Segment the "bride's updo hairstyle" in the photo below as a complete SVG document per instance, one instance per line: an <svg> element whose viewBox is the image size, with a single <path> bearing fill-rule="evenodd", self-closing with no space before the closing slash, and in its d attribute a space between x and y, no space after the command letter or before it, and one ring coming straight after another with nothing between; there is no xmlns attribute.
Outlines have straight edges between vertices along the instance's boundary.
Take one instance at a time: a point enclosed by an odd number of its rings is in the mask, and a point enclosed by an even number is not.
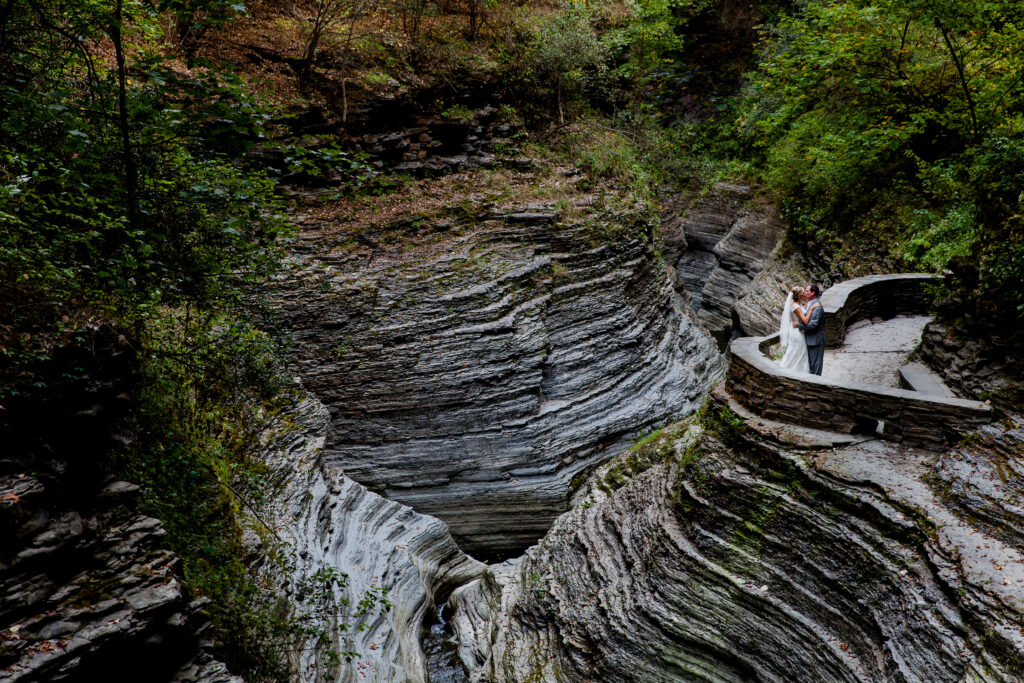
<svg viewBox="0 0 1024 683"><path fill-rule="evenodd" d="M799 286L794 286L791 291L794 300L799 300L804 292L804 288Z"/></svg>

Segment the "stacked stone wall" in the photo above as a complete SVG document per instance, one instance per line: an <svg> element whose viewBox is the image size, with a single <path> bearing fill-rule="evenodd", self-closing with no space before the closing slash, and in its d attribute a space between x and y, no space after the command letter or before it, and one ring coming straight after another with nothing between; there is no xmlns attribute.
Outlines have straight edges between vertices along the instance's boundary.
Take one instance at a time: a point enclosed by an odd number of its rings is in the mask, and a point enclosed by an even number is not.
<svg viewBox="0 0 1024 683"><path fill-rule="evenodd" d="M898 315L927 314L931 302L926 291L926 285L936 279L932 274L908 274L874 275L844 281L828 289L821 298L825 314L825 326L827 345L833 347L842 345L847 327L856 321L873 318L889 319Z"/></svg>
<svg viewBox="0 0 1024 683"><path fill-rule="evenodd" d="M727 380L730 393L756 413L765 418L798 424L813 428L847 433L862 432L911 446L944 450L956 439L959 432L976 428L991 421L991 408L977 401L924 395L917 392L856 382L839 382L782 369L765 354L778 342L778 334L765 337L745 337L734 340L730 346L731 357ZM842 283L824 293L822 297L830 343L837 345L842 342L847 325L859 319L923 312L927 308L924 286L932 277L925 275L893 275L862 278Z"/></svg>

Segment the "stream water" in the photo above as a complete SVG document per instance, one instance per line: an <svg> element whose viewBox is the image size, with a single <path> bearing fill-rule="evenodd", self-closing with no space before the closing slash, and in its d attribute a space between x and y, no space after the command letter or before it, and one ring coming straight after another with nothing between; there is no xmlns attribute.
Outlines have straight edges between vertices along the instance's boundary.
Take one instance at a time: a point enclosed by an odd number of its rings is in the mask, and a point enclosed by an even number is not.
<svg viewBox="0 0 1024 683"><path fill-rule="evenodd" d="M423 646L427 659L427 669L430 683L467 683L469 679L459 658L451 627L445 618L445 611L446 605L441 605L436 612L436 622L431 624L428 632L423 639Z"/></svg>

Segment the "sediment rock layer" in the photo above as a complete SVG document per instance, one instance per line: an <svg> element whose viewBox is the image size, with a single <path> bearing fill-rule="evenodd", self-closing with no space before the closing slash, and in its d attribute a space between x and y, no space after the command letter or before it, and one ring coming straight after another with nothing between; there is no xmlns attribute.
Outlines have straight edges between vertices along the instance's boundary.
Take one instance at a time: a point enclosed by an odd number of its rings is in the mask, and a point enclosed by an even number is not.
<svg viewBox="0 0 1024 683"><path fill-rule="evenodd" d="M0 429L0 680L13 682L74 681L125 681L242 683L211 655L211 643L200 634L209 625L200 601L192 602L181 583L180 559L166 549L162 522L139 512L140 487L107 474L102 466L121 437L116 429L134 405L130 398L136 364L131 344L114 330L97 326L86 342L55 348L44 390L8 394Z"/></svg>
<svg viewBox="0 0 1024 683"><path fill-rule="evenodd" d="M746 296L765 290L765 282L753 283L758 275L769 266L784 234L785 225L771 206L755 198L750 187L739 184L717 183L706 196L691 201L684 197L667 203L662 219L666 258L676 267L678 285L688 293L699 320L714 336L723 350L736 328L742 324L735 303ZM747 314L760 309L747 305ZM768 291L774 296L777 290L773 287ZM748 335L755 330L743 330Z"/></svg>
<svg viewBox="0 0 1024 683"><path fill-rule="evenodd" d="M464 550L495 558L516 554L539 538L564 507L574 478L623 448L637 431L692 409L713 379L722 376L722 361L708 336L684 314L669 279L650 248L650 228L637 213L587 215L587 209L575 209L576 219L564 220L548 206L505 208L477 205L430 218L403 219L384 227L332 231L328 224L307 231L298 250L303 278L281 294L277 309L295 339L295 363L306 385L330 410L325 460L375 492L445 520Z"/></svg>
<svg viewBox="0 0 1024 683"><path fill-rule="evenodd" d="M293 561L285 581L292 594L296 622L307 619L312 627L308 641L297 648L293 663L297 680L371 683L397 681L424 683L427 679L426 661L421 644L426 620L456 587L481 574L485 566L460 552L443 522L376 495L321 461L328 420L327 410L316 400L304 399L293 410L290 429L276 436L267 450L267 461L279 488L268 510L269 524ZM280 576L280 567L267 566L267 576ZM345 652L357 653L356 657L345 659ZM341 582L332 582L331 577L345 577ZM327 639L318 638L317 631L327 634Z"/></svg>
<svg viewBox="0 0 1024 683"><path fill-rule="evenodd" d="M495 566L453 596L464 661L476 680L647 681L951 681L1018 680L1022 658L1018 614L1024 590L1020 553L953 514L924 484L934 454L864 438L836 444L807 432L800 451L752 430L716 405L702 426L692 425L646 447L656 453L628 453L599 470L573 509L558 519L549 534L518 563Z"/></svg>

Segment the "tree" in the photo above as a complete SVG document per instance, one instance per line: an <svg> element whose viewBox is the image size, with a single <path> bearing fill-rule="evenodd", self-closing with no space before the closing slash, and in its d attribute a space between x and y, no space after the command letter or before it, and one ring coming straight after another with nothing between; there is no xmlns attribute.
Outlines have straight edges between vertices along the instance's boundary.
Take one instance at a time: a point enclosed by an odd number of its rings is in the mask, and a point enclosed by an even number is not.
<svg viewBox="0 0 1024 683"><path fill-rule="evenodd" d="M597 84L607 70L608 50L594 28L595 16L587 4L573 1L563 7L561 11L544 18L539 25L529 53L533 70L544 78L553 82L560 124L565 122L564 101L567 92L576 92L585 84Z"/></svg>
<svg viewBox="0 0 1024 683"><path fill-rule="evenodd" d="M307 86L312 75L317 55L323 52L334 53L337 57L336 62L342 73L341 83L342 91L342 123L347 122L348 109L347 90L347 72L353 52L353 44L358 35L356 28L358 23L372 6L371 0L314 0L312 21L301 59L300 79Z"/></svg>
<svg viewBox="0 0 1024 683"><path fill-rule="evenodd" d="M889 237L878 245L904 268L924 268L937 271L956 264L954 271L971 275L953 277L948 295L961 301L961 312L978 328L985 319L1024 330L1024 292L1009 283L1024 277L1020 189L1024 184L1024 36L1019 3L1003 0L839 0L826 3L807 3L777 23L751 91L744 123L765 155L766 175L798 233L821 240L857 233L862 241L875 232ZM1024 348L1024 334L1000 335L1000 339Z"/></svg>

